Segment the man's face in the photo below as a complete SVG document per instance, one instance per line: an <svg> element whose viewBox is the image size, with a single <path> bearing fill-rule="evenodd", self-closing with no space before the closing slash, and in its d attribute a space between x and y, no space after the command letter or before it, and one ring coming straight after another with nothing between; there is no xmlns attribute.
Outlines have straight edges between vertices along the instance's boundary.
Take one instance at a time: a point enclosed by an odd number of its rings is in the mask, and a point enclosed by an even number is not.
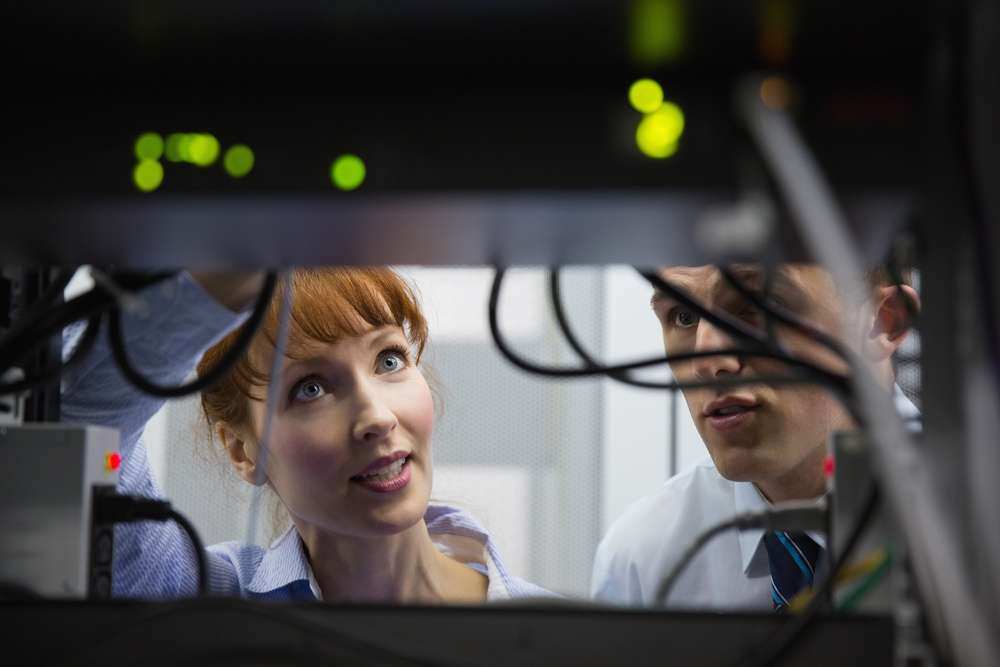
<svg viewBox="0 0 1000 667"><path fill-rule="evenodd" d="M750 385L686 390L684 396L697 428L719 472L729 480L754 482L773 501L816 495L823 489L822 465L827 439L832 431L851 427L851 419L829 391L816 385ZM820 329L840 338L842 305L829 274L815 266L786 264L771 275L770 299ZM765 322L762 313L736 292L714 266L697 267L672 267L659 271L662 278L679 287L713 310L720 310L764 332ZM668 354L696 350L729 349L742 346L693 311L657 291L651 303L661 325L665 348ZM698 381L789 374L789 368L777 360L746 356L716 356L671 364L677 381ZM833 371L844 372L844 366L831 352L797 332L776 324L774 331L778 341L790 355L807 358ZM743 266L732 268L743 284L760 290L764 284L764 273L759 267Z"/></svg>

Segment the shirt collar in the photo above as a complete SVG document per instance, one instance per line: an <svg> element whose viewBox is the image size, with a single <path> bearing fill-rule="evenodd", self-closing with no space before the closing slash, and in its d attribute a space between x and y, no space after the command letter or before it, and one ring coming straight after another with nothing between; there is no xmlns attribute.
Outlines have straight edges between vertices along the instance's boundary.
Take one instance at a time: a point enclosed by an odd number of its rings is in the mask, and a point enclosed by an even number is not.
<svg viewBox="0 0 1000 667"><path fill-rule="evenodd" d="M432 540L440 551L487 575L490 580L490 586L498 588L495 597L510 588L510 577L497 556L494 545L489 535L471 515L456 508L443 505L429 505L424 518ZM293 524L265 551L255 574L246 590L253 597L289 596L299 598L322 600L322 594L310 565L299 534Z"/></svg>
<svg viewBox="0 0 1000 667"><path fill-rule="evenodd" d="M246 591L252 596L265 596L290 587L309 592L318 599L319 588L313 589L315 581L299 536L293 525L288 528L264 553L261 561Z"/></svg>
<svg viewBox="0 0 1000 667"><path fill-rule="evenodd" d="M893 397L895 406L898 413L909 431L914 432L919 432L922 428L920 411L915 405L904 393L898 384L894 385Z"/></svg>
<svg viewBox="0 0 1000 667"><path fill-rule="evenodd" d="M759 576L769 572L766 549L763 545L764 529L740 529L738 537L741 551L741 560L744 573L748 576ZM752 482L734 482L734 503L736 513L764 510L772 506ZM895 406L900 416L911 430L919 430L920 426L919 421L920 413L916 406L908 399L897 384L893 390ZM825 549L826 535L810 530L808 534Z"/></svg>
<svg viewBox="0 0 1000 667"><path fill-rule="evenodd" d="M764 531L760 529L739 529L738 537L741 553L741 561L744 573L750 576L756 576L760 571L762 564L766 573L768 568L766 552L762 546ZM736 514L767 509L769 505L752 482L734 482L734 502Z"/></svg>

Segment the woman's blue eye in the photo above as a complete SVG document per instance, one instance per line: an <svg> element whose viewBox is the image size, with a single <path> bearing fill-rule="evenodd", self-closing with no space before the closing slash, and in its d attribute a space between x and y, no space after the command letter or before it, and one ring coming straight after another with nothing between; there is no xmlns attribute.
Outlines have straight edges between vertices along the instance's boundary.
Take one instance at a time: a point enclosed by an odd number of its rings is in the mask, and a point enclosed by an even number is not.
<svg viewBox="0 0 1000 667"><path fill-rule="evenodd" d="M406 359L405 355L398 351L390 351L382 352L377 363L377 372L384 373L392 373L397 372L406 366Z"/></svg>
<svg viewBox="0 0 1000 667"><path fill-rule="evenodd" d="M294 389L292 397L294 401L307 402L315 400L325 394L325 390L321 383L315 380L307 380L299 383Z"/></svg>
<svg viewBox="0 0 1000 667"><path fill-rule="evenodd" d="M670 315L670 322L674 325L680 328L690 328L695 326L698 324L699 318L693 311L683 308L675 308Z"/></svg>

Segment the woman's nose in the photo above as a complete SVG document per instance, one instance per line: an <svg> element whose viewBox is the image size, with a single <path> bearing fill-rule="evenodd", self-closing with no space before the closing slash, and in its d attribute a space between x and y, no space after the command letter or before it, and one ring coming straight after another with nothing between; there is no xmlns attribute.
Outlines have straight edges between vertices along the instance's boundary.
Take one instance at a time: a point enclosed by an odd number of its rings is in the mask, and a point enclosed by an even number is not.
<svg viewBox="0 0 1000 667"><path fill-rule="evenodd" d="M695 359L693 363L694 375L701 380L714 380L722 374L738 374L743 366L740 357L733 355L717 355ZM707 351L725 349L733 347L732 339L704 318L698 322L695 343L695 351Z"/></svg>
<svg viewBox="0 0 1000 667"><path fill-rule="evenodd" d="M357 404L357 410L353 427L353 435L355 440L359 442L372 443L380 441L386 437L394 430L398 423L396 416L377 389L361 385L358 389Z"/></svg>

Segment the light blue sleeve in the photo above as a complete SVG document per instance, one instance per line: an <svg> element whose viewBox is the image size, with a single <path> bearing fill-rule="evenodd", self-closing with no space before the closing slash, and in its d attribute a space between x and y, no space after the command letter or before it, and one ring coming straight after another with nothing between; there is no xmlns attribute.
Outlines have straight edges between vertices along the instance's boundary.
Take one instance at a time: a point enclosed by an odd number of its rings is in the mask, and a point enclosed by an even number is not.
<svg viewBox="0 0 1000 667"><path fill-rule="evenodd" d="M245 319L215 302L186 272L181 274L143 290L140 294L147 307L140 313L123 314L122 326L126 350L134 368L161 385L179 385L189 375L203 352ZM126 382L113 359L104 325L96 343L82 363L66 371L63 378L61 411L63 422L102 425L120 430L122 463L118 487L119 492L150 497L162 497L151 474L142 435L147 422L162 407L164 400L144 395ZM197 563L187 537L172 523L143 522L116 526L113 577L113 596L160 598L193 594L197 588ZM233 590L236 576L231 561L209 552L211 588L220 592ZM64 333L63 358L67 357L78 342L83 325L68 328Z"/></svg>

